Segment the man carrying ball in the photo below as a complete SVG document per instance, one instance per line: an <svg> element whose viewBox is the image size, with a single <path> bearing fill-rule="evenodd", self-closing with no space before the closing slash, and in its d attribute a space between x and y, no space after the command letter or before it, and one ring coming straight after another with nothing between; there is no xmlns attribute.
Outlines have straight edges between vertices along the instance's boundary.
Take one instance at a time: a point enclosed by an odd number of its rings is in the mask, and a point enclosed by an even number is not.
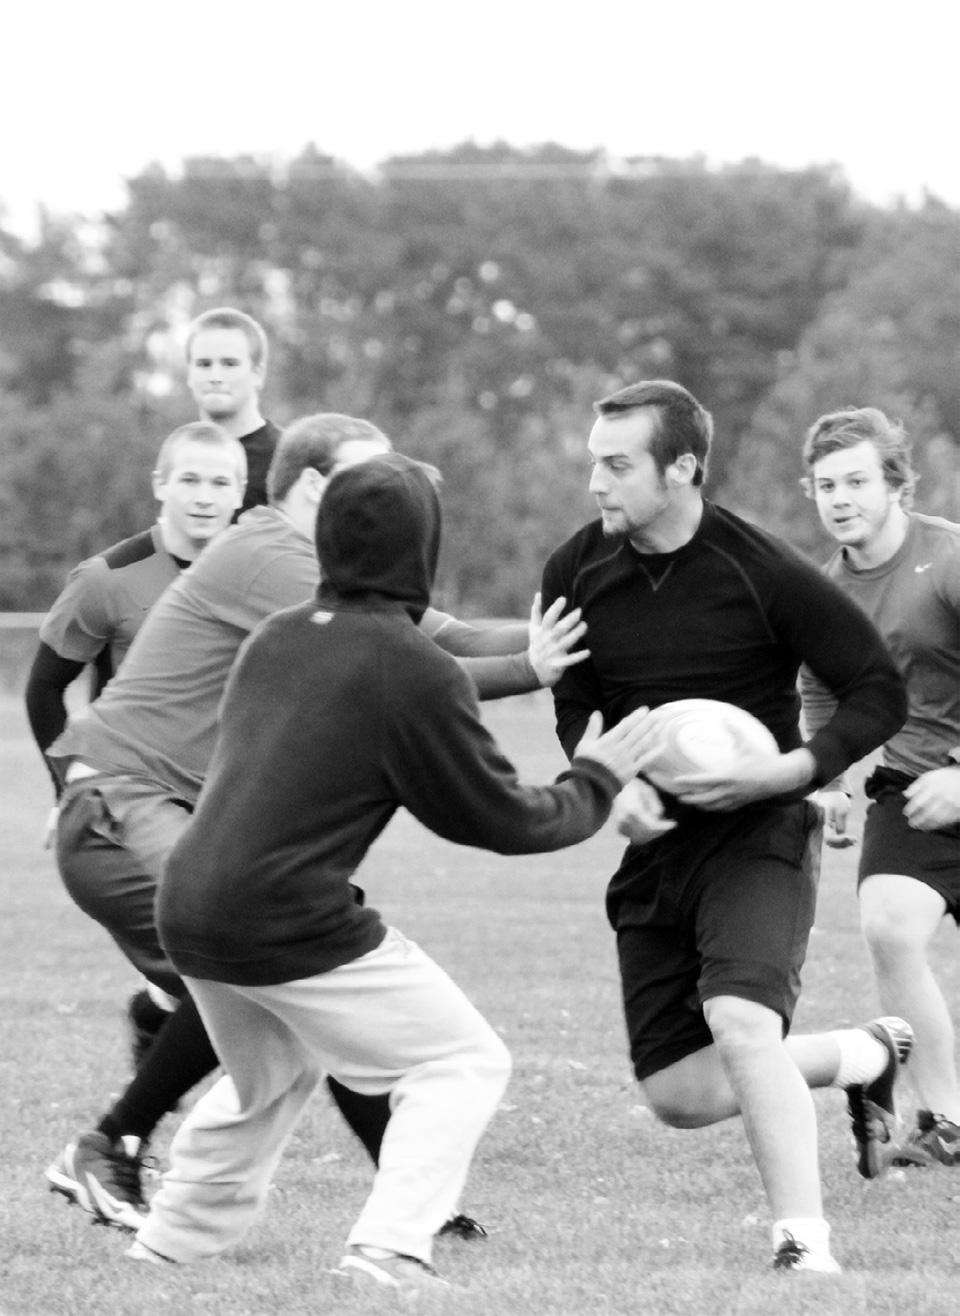
<svg viewBox="0 0 960 1316"><path fill-rule="evenodd" d="M863 1175L876 1174L885 1124L872 1116L892 1103L893 1080L910 1050L911 1030L895 1018L818 1036L788 1037L815 903L821 815L804 796L891 736L906 716L903 685L874 626L823 575L781 542L703 498L702 488L712 435L712 417L684 388L666 380L628 386L601 401L588 445L600 515L554 552L543 573L543 604L564 595L589 627L590 657L564 673L554 690L558 735L569 756L596 707L610 726L637 708L690 698L720 700L751 712L774 734L778 749L752 752L724 772L689 774L665 798L641 778L629 783L619 799L619 827L631 840L608 889L607 912L617 938L626 1022L635 1073L656 1116L674 1127L697 1128L740 1113L773 1214L774 1265L788 1270L836 1272L821 1202L815 1112L808 1088L833 1085L846 1089ZM807 745L800 738L797 674L804 661L837 696L835 713ZM639 770L656 757L660 733L651 726L649 752Z"/></svg>

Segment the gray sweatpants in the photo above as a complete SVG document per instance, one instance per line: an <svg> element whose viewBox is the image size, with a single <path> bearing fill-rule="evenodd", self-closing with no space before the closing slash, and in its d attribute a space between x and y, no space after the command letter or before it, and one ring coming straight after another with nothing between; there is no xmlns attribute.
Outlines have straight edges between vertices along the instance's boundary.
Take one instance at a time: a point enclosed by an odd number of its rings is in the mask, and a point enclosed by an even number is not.
<svg viewBox="0 0 960 1316"><path fill-rule="evenodd" d="M510 1056L504 1044L458 987L418 946L392 928L378 948L357 960L317 976L276 985L252 987L185 979L227 1074L190 1111L170 1147L171 1164L137 1237L149 1248L182 1263L212 1256L240 1240L263 1207L279 1159L309 1098L325 1071L355 1091L372 1095L389 1091L392 1110L371 1192L347 1242L382 1247L430 1261L433 1236L456 1209L477 1144L502 1097L510 1072Z"/></svg>

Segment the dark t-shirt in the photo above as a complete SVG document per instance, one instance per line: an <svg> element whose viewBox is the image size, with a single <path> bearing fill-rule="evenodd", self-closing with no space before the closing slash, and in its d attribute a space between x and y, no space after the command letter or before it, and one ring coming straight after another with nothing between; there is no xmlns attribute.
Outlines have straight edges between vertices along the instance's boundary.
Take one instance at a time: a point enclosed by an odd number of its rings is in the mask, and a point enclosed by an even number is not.
<svg viewBox="0 0 960 1316"><path fill-rule="evenodd" d="M241 514L254 506L267 503L266 478L269 467L280 436L280 429L270 421L265 421L261 427L239 438L246 453L248 470L247 481L243 503L233 519L235 522Z"/></svg>

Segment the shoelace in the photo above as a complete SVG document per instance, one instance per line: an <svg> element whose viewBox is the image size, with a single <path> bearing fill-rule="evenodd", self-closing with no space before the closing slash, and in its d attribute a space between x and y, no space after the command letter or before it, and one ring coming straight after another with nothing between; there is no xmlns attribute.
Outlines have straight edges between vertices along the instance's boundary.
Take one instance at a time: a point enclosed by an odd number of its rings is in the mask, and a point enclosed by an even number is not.
<svg viewBox="0 0 960 1316"><path fill-rule="evenodd" d="M114 1182L122 1190L124 1197L130 1204L138 1207L145 1204L142 1188L141 1173L145 1167L147 1159L139 1155L131 1156L121 1147L113 1146L106 1154L112 1166Z"/></svg>
<svg viewBox="0 0 960 1316"><path fill-rule="evenodd" d="M797 1241L791 1233L785 1231L783 1241L777 1250L773 1264L776 1269L791 1269L799 1263L809 1250L805 1245Z"/></svg>
<svg viewBox="0 0 960 1316"><path fill-rule="evenodd" d="M478 1221L464 1214L460 1213L453 1216L445 1222L440 1231L440 1235L454 1235L465 1239L473 1237L487 1237L487 1231Z"/></svg>

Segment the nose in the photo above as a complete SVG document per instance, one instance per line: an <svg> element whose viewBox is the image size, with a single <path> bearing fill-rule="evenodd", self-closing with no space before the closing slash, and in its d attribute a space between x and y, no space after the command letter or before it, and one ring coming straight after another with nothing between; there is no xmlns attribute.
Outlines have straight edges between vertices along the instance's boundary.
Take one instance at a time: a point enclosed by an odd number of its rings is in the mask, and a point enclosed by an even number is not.
<svg viewBox="0 0 960 1316"><path fill-rule="evenodd" d="M603 492L606 486L604 481L602 468L598 465L592 466L588 489L591 494L598 494Z"/></svg>

